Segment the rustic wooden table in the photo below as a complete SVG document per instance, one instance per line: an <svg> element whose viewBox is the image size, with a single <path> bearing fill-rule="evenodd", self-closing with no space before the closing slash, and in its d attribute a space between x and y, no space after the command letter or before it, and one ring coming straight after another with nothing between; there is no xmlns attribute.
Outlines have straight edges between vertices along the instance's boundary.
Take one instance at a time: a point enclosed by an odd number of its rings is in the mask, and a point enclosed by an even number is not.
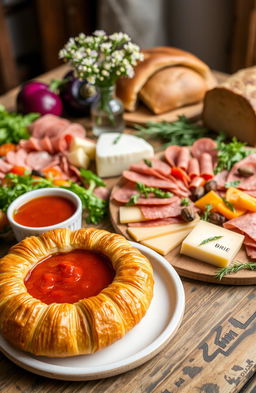
<svg viewBox="0 0 256 393"><path fill-rule="evenodd" d="M177 393L256 393L256 286L231 286L215 285L186 279L182 279L186 297L186 308L183 321L176 335L166 347L154 358L138 368L118 376L100 380L84 382L66 382L48 379L28 372L16 366L3 355L0 355L0 393L51 393L56 392L71 393ZM14 89L0 98L0 103L4 105L9 109L13 109L17 90ZM63 76L66 69L65 65L39 78L46 81ZM1 256L5 253L13 241L13 237L0 241ZM102 226L113 232L110 222L106 221ZM113 185L116 180L109 180L109 186Z"/></svg>

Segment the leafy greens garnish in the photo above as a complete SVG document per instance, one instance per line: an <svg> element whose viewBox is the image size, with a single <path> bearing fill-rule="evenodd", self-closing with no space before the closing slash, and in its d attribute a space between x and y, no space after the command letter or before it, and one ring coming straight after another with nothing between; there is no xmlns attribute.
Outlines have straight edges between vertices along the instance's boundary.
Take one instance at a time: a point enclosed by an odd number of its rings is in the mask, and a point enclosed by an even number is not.
<svg viewBox="0 0 256 393"><path fill-rule="evenodd" d="M190 204L190 200L187 198L182 198L180 203L182 207L183 206L189 206Z"/></svg>
<svg viewBox="0 0 256 393"><path fill-rule="evenodd" d="M166 143L161 147L164 148L171 144L176 145L192 145L194 141L202 137L206 136L209 130L199 125L190 123L186 116L182 115L174 122L170 123L165 121L159 122L148 122L145 127L138 125L134 127L139 131L136 135L139 137L146 139L156 138L160 138Z"/></svg>
<svg viewBox="0 0 256 393"><path fill-rule="evenodd" d="M146 198L148 198L150 193L153 193L156 197L163 198L169 198L173 196L173 194L169 192L162 191L162 190L158 188L150 187L146 186L141 183L137 182L136 185L136 187L139 192L135 194L132 195L126 205L127 206L131 206L137 203L138 199L142 196Z"/></svg>
<svg viewBox="0 0 256 393"><path fill-rule="evenodd" d="M222 199L224 203L228 208L229 209L233 212L237 211L236 210L233 204L224 197L222 197Z"/></svg>
<svg viewBox="0 0 256 393"><path fill-rule="evenodd" d="M152 161L148 160L149 159L144 159L144 163L149 167L152 167Z"/></svg>
<svg viewBox="0 0 256 393"><path fill-rule="evenodd" d="M251 152L250 150L245 148L246 144L237 140L237 138L233 137L231 142L226 144L222 141L218 143L217 148L218 151L217 156L217 164L214 171L215 173L216 174L226 169L226 170L230 171L234 164L235 164L243 159L248 156Z"/></svg>
<svg viewBox="0 0 256 393"><path fill-rule="evenodd" d="M235 273L241 270L256 270L256 262L242 263L238 261L226 267L219 269L216 274L216 278L219 280L220 280L226 275L230 274Z"/></svg>
<svg viewBox="0 0 256 393"><path fill-rule="evenodd" d="M27 127L40 116L36 113L30 113L26 115L23 115L15 113L11 113L7 111L3 105L0 105L0 144L11 143L18 143L22 139L28 139L30 135Z"/></svg>
<svg viewBox="0 0 256 393"><path fill-rule="evenodd" d="M233 180L235 181L226 182L225 184L225 188L236 187L242 182L239 180Z"/></svg>
<svg viewBox="0 0 256 393"><path fill-rule="evenodd" d="M209 217L209 215L213 207L211 204L206 204L205 207L205 209L202 216L201 217L202 220L207 221L208 221Z"/></svg>
<svg viewBox="0 0 256 393"><path fill-rule="evenodd" d="M208 243L219 239L223 237L224 236L213 236L215 237L210 237L206 239L205 239L198 245L200 246Z"/></svg>

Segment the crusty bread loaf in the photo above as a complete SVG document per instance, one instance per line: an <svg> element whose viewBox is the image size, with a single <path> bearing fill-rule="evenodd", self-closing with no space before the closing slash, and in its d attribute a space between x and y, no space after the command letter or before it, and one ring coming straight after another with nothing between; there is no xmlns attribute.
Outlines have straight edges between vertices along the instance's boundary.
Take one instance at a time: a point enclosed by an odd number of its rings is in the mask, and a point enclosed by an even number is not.
<svg viewBox="0 0 256 393"><path fill-rule="evenodd" d="M256 66L245 69L241 70L229 77L225 82L206 93L204 101L203 118L205 125L211 129L218 131L223 131L231 136L235 136L239 139L247 142L251 145L256 145Z"/></svg>
<svg viewBox="0 0 256 393"><path fill-rule="evenodd" d="M216 83L208 66L196 57L190 53L176 48L168 47L155 47L157 48L146 49L142 51L144 55L144 60L135 67L135 74L133 78L119 78L117 85L117 95L123 102L126 110L131 111L135 111L139 92L148 80L150 78L159 71L167 67L177 66L182 66L185 70L187 69L192 70L202 77L205 82L206 89L212 88ZM173 103L174 97L171 98L170 108L173 109ZM162 110L158 107L157 112L161 113L168 109ZM163 94L166 87L164 85L162 92ZM146 94L149 98L149 93ZM153 83L153 88L155 88Z"/></svg>

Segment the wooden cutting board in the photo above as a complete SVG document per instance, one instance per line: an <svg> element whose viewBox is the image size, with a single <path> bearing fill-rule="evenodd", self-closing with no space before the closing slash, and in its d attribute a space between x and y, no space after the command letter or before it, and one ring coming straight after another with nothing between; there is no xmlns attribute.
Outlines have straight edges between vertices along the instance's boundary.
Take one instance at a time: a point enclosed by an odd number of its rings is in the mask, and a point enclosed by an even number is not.
<svg viewBox="0 0 256 393"><path fill-rule="evenodd" d="M200 261L184 255L180 254L180 246L179 246L165 256L165 257L182 277L218 284L233 285L251 285L256 284L256 271L242 270L236 273L225 276L221 281L216 278L216 272L218 268L209 264ZM128 239L134 241L127 232L127 224L120 224L119 219L119 207L123 205L110 198L110 204L109 208L111 221L113 226L117 232L123 235ZM242 262L249 262L243 246L235 258L235 260ZM123 178L119 178L115 186L113 187L111 195L124 185L125 181Z"/></svg>

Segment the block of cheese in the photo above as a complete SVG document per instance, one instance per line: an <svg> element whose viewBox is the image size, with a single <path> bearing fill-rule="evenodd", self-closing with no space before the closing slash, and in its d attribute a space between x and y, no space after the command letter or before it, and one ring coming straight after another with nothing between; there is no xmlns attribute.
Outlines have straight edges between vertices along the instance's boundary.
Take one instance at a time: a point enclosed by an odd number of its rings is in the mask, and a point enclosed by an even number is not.
<svg viewBox="0 0 256 393"><path fill-rule="evenodd" d="M93 141L89 139L85 138L74 137L71 142L70 146L70 150L71 152L79 148L82 148L86 154L87 154L90 159L94 159L95 158L96 150L96 143Z"/></svg>
<svg viewBox="0 0 256 393"><path fill-rule="evenodd" d="M222 84L207 92L204 99L203 120L206 126L212 130L223 131L231 136L235 136L240 140L247 142L251 145L256 145L256 139L256 65L239 71L228 78Z"/></svg>
<svg viewBox="0 0 256 393"><path fill-rule="evenodd" d="M187 229L191 229L196 225L199 220L199 216L196 219L191 222L187 223L175 224L171 224L162 226L154 227L140 227L128 228L127 231L130 236L136 241L141 241L153 238L172 233L183 231Z"/></svg>
<svg viewBox="0 0 256 393"><path fill-rule="evenodd" d="M140 208L139 208L135 206L121 206L119 209L119 219L121 224L123 224L133 222L137 222L146 221L146 220L141 211Z"/></svg>
<svg viewBox="0 0 256 393"><path fill-rule="evenodd" d="M152 158L154 155L153 147L149 143L142 139L132 135L127 134L109 133L104 133L99 138L96 147L96 162L97 174L101 177L109 177L121 175L124 170L128 169L131 164L146 158Z"/></svg>
<svg viewBox="0 0 256 393"><path fill-rule="evenodd" d="M167 234L162 236L157 237L148 239L147 240L141 241L141 244L145 245L163 255L166 255L171 251L178 246L191 230L191 228L179 232Z"/></svg>
<svg viewBox="0 0 256 393"><path fill-rule="evenodd" d="M75 166L79 168L82 168L87 169L89 165L90 161L89 157L81 147L67 153L67 157L70 163Z"/></svg>
<svg viewBox="0 0 256 393"><path fill-rule="evenodd" d="M189 256L220 267L226 267L234 258L240 249L244 240L244 236L237 233L204 221L200 221L183 241L181 248L181 253Z"/></svg>

